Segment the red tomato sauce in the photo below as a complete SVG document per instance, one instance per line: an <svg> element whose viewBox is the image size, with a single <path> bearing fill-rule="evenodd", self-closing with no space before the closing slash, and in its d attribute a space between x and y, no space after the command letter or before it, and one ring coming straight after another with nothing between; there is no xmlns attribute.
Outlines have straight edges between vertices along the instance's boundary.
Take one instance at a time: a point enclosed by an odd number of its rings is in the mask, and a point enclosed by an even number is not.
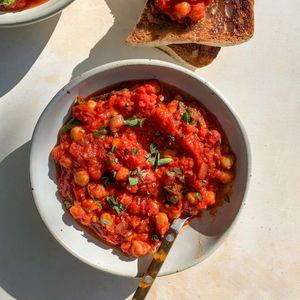
<svg viewBox="0 0 300 300"><path fill-rule="evenodd" d="M212 0L184 0L186 1L178 0L155 0L155 5L159 11L167 15L174 21L181 22L186 19L189 19L195 22L197 22L204 18L205 13L207 6L209 6Z"/></svg>
<svg viewBox="0 0 300 300"><path fill-rule="evenodd" d="M53 149L51 155L57 166L58 189L65 205L74 219L94 230L101 239L113 245L118 245L123 252L131 256L142 256L155 251L169 228L172 221L185 211L197 217L202 211L214 207L228 197L234 177L233 169L235 158L231 152L226 138L216 118L190 96L174 87L158 81L136 81L123 83L117 86L111 87L86 98L78 97L72 109L72 117L60 130L57 144Z"/></svg>
<svg viewBox="0 0 300 300"><path fill-rule="evenodd" d="M0 11L13 12L21 11L27 9L37 6L45 2L47 2L47 0L18 0L14 1L6 0L0 0Z"/></svg>

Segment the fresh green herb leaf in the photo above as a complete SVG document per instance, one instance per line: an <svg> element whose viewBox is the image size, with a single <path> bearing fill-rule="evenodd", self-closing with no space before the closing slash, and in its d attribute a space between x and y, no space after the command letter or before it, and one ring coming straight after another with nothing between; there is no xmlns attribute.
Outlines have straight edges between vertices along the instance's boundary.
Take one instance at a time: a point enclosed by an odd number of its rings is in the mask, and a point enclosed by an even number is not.
<svg viewBox="0 0 300 300"><path fill-rule="evenodd" d="M119 203L117 198L116 198L113 196L108 196L107 195L106 200L112 209L116 211L118 215L120 215L128 208L122 204Z"/></svg>
<svg viewBox="0 0 300 300"><path fill-rule="evenodd" d="M155 241L159 240L159 238L157 234L152 234L151 236L151 240Z"/></svg>
<svg viewBox="0 0 300 300"><path fill-rule="evenodd" d="M164 165L172 161L174 159L170 158L161 158L163 159L159 159L157 165L158 166Z"/></svg>
<svg viewBox="0 0 300 300"><path fill-rule="evenodd" d="M133 148L132 151L132 155L136 156L138 152L139 151L135 148Z"/></svg>
<svg viewBox="0 0 300 300"><path fill-rule="evenodd" d="M160 153L158 152L156 152L154 161L153 165L155 170L157 168L158 166L158 165L160 158Z"/></svg>
<svg viewBox="0 0 300 300"><path fill-rule="evenodd" d="M141 128L145 120L145 118L129 118L131 119L124 120L124 124L132 127L139 125Z"/></svg>
<svg viewBox="0 0 300 300"><path fill-rule="evenodd" d="M128 181L131 186L138 184L139 180L139 178L135 177L130 177L129 176Z"/></svg>
<svg viewBox="0 0 300 300"><path fill-rule="evenodd" d="M116 145L112 145L111 151L112 153L116 150L117 146Z"/></svg>
<svg viewBox="0 0 300 300"><path fill-rule="evenodd" d="M145 156L146 159L149 159L151 157L151 153L147 153Z"/></svg>
<svg viewBox="0 0 300 300"><path fill-rule="evenodd" d="M151 154L155 154L157 151L157 149L154 144L150 144L150 152Z"/></svg>
<svg viewBox="0 0 300 300"><path fill-rule="evenodd" d="M77 126L81 125L80 121L76 119L72 118L59 130L62 132L66 132Z"/></svg>
<svg viewBox="0 0 300 300"><path fill-rule="evenodd" d="M227 203L230 203L230 198L227 194L224 199Z"/></svg>
<svg viewBox="0 0 300 300"><path fill-rule="evenodd" d="M115 133L114 137L117 138L119 137L119 134L117 133Z"/></svg>
<svg viewBox="0 0 300 300"><path fill-rule="evenodd" d="M180 168L174 167L173 169L175 173L180 174L182 174L182 170Z"/></svg>
<svg viewBox="0 0 300 300"><path fill-rule="evenodd" d="M154 134L156 135L154 136L158 136L157 137L161 135L161 133L158 129Z"/></svg>
<svg viewBox="0 0 300 300"><path fill-rule="evenodd" d="M112 223L108 220L104 218L101 218L101 222L106 225L112 225Z"/></svg>
<svg viewBox="0 0 300 300"><path fill-rule="evenodd" d="M168 171L166 172L169 177L174 177L175 173L176 172L172 172Z"/></svg>
<svg viewBox="0 0 300 300"><path fill-rule="evenodd" d="M199 201L202 201L203 199L202 195L198 192L195 193L195 194Z"/></svg>
<svg viewBox="0 0 300 300"><path fill-rule="evenodd" d="M108 134L108 130L105 128L101 128L97 130L93 133L93 135L94 137L99 138L103 138Z"/></svg>
<svg viewBox="0 0 300 300"><path fill-rule="evenodd" d="M190 111L188 107L187 107L185 111L182 116L182 119L186 125L188 123L191 121Z"/></svg>
<svg viewBox="0 0 300 300"><path fill-rule="evenodd" d="M138 175L141 179L143 176L141 169L138 167L137 169Z"/></svg>

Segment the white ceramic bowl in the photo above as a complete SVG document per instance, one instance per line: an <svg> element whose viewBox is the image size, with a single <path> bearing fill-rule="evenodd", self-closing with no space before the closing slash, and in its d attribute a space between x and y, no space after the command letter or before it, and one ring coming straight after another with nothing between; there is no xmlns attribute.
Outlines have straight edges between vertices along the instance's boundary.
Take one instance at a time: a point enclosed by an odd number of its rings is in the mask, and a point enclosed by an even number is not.
<svg viewBox="0 0 300 300"><path fill-rule="evenodd" d="M26 25L34 23L43 20L52 16L58 13L69 4L75 0L49 0L42 4L35 7L18 12L0 12L0 28L13 27Z"/></svg>
<svg viewBox="0 0 300 300"><path fill-rule="evenodd" d="M185 90L197 99L210 111L217 117L226 133L233 151L237 158L237 164L236 177L231 202L218 210L217 216L213 218L207 213L200 219L194 219L189 226L183 229L175 243L160 273L162 275L173 273L186 269L202 261L221 243L236 219L242 205L247 188L250 174L250 152L246 134L240 121L228 102L212 85L192 72L176 65L160 61L143 59L135 59L115 62L101 66L90 71L73 80L58 92L43 112L36 126L32 139L30 161L30 174L35 202L42 219L50 231L59 243L75 256L90 265L94 267L107 272L130 277L136 277L145 271L151 257L146 257L137 259L129 258L117 250L110 247L86 233L81 228L64 209L57 194L54 165L49 158L50 151L56 143L58 131L61 127L76 96L86 96L102 88L122 81L140 79L158 79Z"/></svg>

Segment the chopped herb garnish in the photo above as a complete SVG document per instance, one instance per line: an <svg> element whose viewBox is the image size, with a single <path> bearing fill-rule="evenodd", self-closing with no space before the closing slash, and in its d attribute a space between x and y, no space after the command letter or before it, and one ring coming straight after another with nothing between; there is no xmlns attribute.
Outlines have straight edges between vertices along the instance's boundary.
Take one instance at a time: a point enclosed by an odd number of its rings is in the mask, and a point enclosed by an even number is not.
<svg viewBox="0 0 300 300"><path fill-rule="evenodd" d="M107 195L106 200L112 209L116 211L118 215L120 215L125 211L127 207L122 204L119 203L117 198L116 198L113 196L108 196Z"/></svg>
<svg viewBox="0 0 300 300"><path fill-rule="evenodd" d="M81 125L80 121L76 119L72 118L59 130L62 132L66 132L77 126Z"/></svg>
<svg viewBox="0 0 300 300"><path fill-rule="evenodd" d="M103 138L107 135L108 131L106 128L101 128L97 130L93 133L93 135L94 137L99 138Z"/></svg>
<svg viewBox="0 0 300 300"><path fill-rule="evenodd" d="M161 158L163 159L159 159L158 162L158 166L160 166L168 163L172 161L174 159L170 158Z"/></svg>
<svg viewBox="0 0 300 300"><path fill-rule="evenodd" d="M150 144L150 152L151 154L155 154L157 151L157 149L154 144Z"/></svg>
<svg viewBox="0 0 300 300"><path fill-rule="evenodd" d="M138 170L134 170L129 174L132 176L136 175L138 172Z"/></svg>
<svg viewBox="0 0 300 300"><path fill-rule="evenodd" d="M230 199L228 195L226 195L224 199L227 203L230 203Z"/></svg>
<svg viewBox="0 0 300 300"><path fill-rule="evenodd" d="M112 223L108 220L104 218L101 218L101 222L106 225L112 225Z"/></svg>
<svg viewBox="0 0 300 300"><path fill-rule="evenodd" d="M170 140L174 142L175 141L175 137L173 135L169 134L168 137Z"/></svg>
<svg viewBox="0 0 300 300"><path fill-rule="evenodd" d="M182 119L186 125L188 123L191 121L190 111L188 107L187 107L185 111L182 116Z"/></svg>
<svg viewBox="0 0 300 300"><path fill-rule="evenodd" d="M168 171L166 172L169 177L174 177L175 173L176 172L172 172Z"/></svg>
<svg viewBox="0 0 300 300"><path fill-rule="evenodd" d="M147 153L145 156L146 159L149 159L151 157L151 153Z"/></svg>
<svg viewBox="0 0 300 300"><path fill-rule="evenodd" d="M161 133L158 129L154 134L156 135L154 136L158 136L157 137L161 135Z"/></svg>
<svg viewBox="0 0 300 300"><path fill-rule="evenodd" d="M139 178L135 177L130 177L129 176L128 181L131 186L138 184L139 180Z"/></svg>
<svg viewBox="0 0 300 300"><path fill-rule="evenodd" d="M117 148L116 145L112 145L111 152L113 153L116 149Z"/></svg>
<svg viewBox="0 0 300 300"><path fill-rule="evenodd" d="M151 236L151 240L155 241L160 239L159 238L157 234L152 234Z"/></svg>
<svg viewBox="0 0 300 300"><path fill-rule="evenodd" d="M114 137L117 138L119 137L119 134L117 133L115 133Z"/></svg>
<svg viewBox="0 0 300 300"><path fill-rule="evenodd" d="M157 151L155 155L154 161L153 165L155 170L158 166L158 163L160 159L160 153Z"/></svg>
<svg viewBox="0 0 300 300"><path fill-rule="evenodd" d="M135 156L138 152L139 151L135 148L133 148L132 151L132 155L134 155Z"/></svg>
<svg viewBox="0 0 300 300"><path fill-rule="evenodd" d="M141 128L145 120L145 118L129 118L131 119L124 120L124 124L132 127L139 125Z"/></svg>
<svg viewBox="0 0 300 300"><path fill-rule="evenodd" d="M180 174L182 174L182 170L180 168L174 167L173 169L175 173Z"/></svg>
<svg viewBox="0 0 300 300"><path fill-rule="evenodd" d="M199 201L202 201L203 197L202 196L199 192L196 192L195 194Z"/></svg>
<svg viewBox="0 0 300 300"><path fill-rule="evenodd" d="M141 179L143 175L141 170L138 166L137 171L139 176Z"/></svg>

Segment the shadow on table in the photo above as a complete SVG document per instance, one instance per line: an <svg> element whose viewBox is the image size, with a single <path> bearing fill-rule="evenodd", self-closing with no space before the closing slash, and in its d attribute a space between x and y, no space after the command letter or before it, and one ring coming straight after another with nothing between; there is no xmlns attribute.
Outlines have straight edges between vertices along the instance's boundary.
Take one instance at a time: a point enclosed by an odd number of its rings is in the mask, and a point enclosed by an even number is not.
<svg viewBox="0 0 300 300"><path fill-rule="evenodd" d="M60 17L60 14L57 15L46 20L38 23L22 27L2 29L0 31L0 97L4 95L12 89L26 74L30 69L46 45L53 32Z"/></svg>
<svg viewBox="0 0 300 300"><path fill-rule="evenodd" d="M125 59L147 58L160 59L170 61L174 61L160 50L153 48L133 47L125 44L125 40L135 26L135 24L144 5L144 1L136 0L129 0L125 1L115 0L106 0L106 2L109 7L114 18L114 23L107 33L91 50L88 58L74 68L72 76L73 78L91 69L108 62Z"/></svg>
<svg viewBox="0 0 300 300"><path fill-rule="evenodd" d="M0 286L9 294L19 300L27 300L40 299L46 300L58 299L71 300L107 299L111 300L125 299L133 292L138 280L114 276L94 269L84 264L67 253L52 237L42 222L34 205L31 191L29 173L29 160L30 142L27 142L4 159L0 164L0 244Z"/></svg>

